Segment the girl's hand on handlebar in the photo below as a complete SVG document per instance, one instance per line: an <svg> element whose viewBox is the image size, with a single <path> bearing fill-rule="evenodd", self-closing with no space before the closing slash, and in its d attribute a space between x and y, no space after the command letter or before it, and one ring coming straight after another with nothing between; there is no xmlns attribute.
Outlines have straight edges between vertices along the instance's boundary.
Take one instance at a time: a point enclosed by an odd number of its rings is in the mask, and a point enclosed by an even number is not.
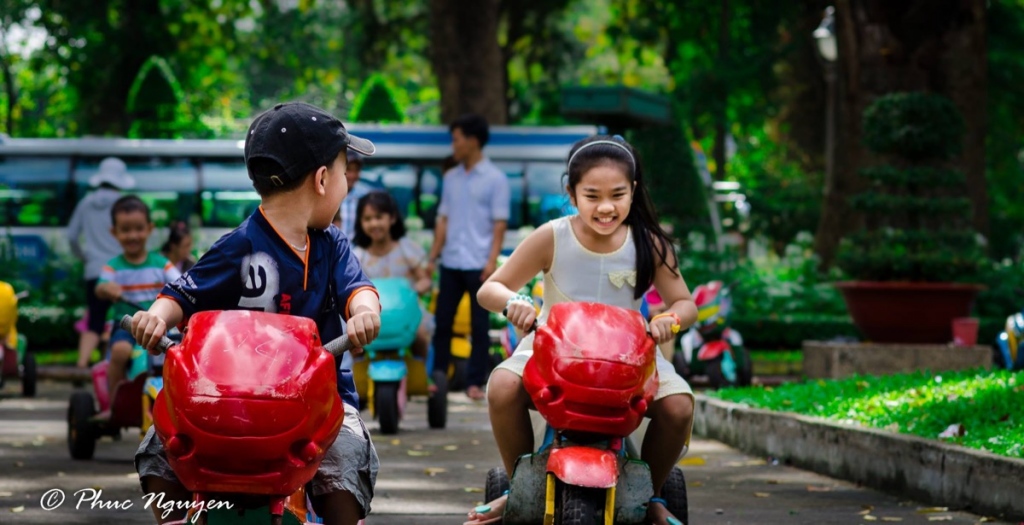
<svg viewBox="0 0 1024 525"><path fill-rule="evenodd" d="M362 353L362 347L368 345L378 336L381 322L379 314L372 311L363 311L351 316L347 322L347 335L353 344L352 355L358 355Z"/></svg>
<svg viewBox="0 0 1024 525"><path fill-rule="evenodd" d="M155 348L157 344L167 331L167 326L165 321L161 317L146 311L137 311L132 318L132 328L131 332L137 343L154 355L159 355L160 352Z"/></svg>
<svg viewBox="0 0 1024 525"><path fill-rule="evenodd" d="M652 318L649 324L649 331L653 339L659 344L667 342L673 339L680 329L677 316L669 312L659 314Z"/></svg>
<svg viewBox="0 0 1024 525"><path fill-rule="evenodd" d="M505 314L508 320L519 330L525 333L533 329L536 321L536 311L533 305L524 301L515 300L510 302L507 307Z"/></svg>

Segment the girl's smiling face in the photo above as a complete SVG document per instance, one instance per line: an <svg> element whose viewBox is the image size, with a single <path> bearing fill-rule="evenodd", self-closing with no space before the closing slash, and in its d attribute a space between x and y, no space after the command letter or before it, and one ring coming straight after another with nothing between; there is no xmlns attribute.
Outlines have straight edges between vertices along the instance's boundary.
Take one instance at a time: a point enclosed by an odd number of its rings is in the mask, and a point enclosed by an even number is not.
<svg viewBox="0 0 1024 525"><path fill-rule="evenodd" d="M611 235L626 219L632 203L634 183L630 181L627 174L619 164L614 162L607 162L596 165L584 173L574 188L566 188L574 205L579 211L579 216L587 226L591 228L599 235Z"/></svg>
<svg viewBox="0 0 1024 525"><path fill-rule="evenodd" d="M377 243L391 240L390 234L390 230L396 219L392 214L380 212L374 205L367 204L364 208L359 220L363 230L373 243Z"/></svg>

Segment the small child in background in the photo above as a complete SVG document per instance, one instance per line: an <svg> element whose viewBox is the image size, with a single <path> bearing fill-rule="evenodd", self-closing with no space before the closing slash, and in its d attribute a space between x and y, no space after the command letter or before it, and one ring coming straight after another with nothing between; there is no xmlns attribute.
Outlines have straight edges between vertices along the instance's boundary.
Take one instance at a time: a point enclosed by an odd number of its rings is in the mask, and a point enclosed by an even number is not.
<svg viewBox="0 0 1024 525"><path fill-rule="evenodd" d="M154 227L151 221L149 208L138 196L128 195L118 199L111 209L112 226L111 232L122 247L123 253L113 258L102 268L95 291L97 297L114 302L107 319L113 320L110 342L108 377L109 392L113 395L115 386L126 377L126 372L136 341L129 332L122 329L118 323L122 316L134 314L137 307L150 308L163 286L174 281L182 274L165 256L147 251L147 241Z"/></svg>
<svg viewBox="0 0 1024 525"><path fill-rule="evenodd" d="M406 236L406 229L396 200L386 191L373 191L360 198L357 202L355 232L353 242L355 255L367 276L371 278L406 277L415 291L422 296L431 290L432 282L425 265L426 254L424 249ZM425 311L413 345L413 354L425 358L432 331L430 315Z"/></svg>
<svg viewBox="0 0 1024 525"><path fill-rule="evenodd" d="M171 223L167 240L163 245L160 252L182 273L187 272L195 263L191 256L194 243L192 234L188 225L185 221L178 220Z"/></svg>

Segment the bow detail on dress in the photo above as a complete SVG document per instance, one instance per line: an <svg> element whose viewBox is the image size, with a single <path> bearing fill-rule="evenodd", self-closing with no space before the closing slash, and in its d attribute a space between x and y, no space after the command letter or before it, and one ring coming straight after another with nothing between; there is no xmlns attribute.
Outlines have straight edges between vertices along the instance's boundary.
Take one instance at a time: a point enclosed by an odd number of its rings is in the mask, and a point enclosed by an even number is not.
<svg viewBox="0 0 1024 525"><path fill-rule="evenodd" d="M618 288L622 288L627 283L635 288L636 284L636 276L637 272L634 270L624 270L620 271L609 272L608 277L612 284Z"/></svg>

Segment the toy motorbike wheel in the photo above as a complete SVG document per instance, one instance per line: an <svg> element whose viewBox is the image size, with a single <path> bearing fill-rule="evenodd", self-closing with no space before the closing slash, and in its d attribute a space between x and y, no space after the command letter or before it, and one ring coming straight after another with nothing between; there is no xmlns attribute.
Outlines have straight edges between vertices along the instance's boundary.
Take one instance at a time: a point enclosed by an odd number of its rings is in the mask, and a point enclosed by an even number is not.
<svg viewBox="0 0 1024 525"><path fill-rule="evenodd" d="M491 502L505 494L510 489L510 483L509 478L504 468L500 467L496 467L489 470L486 481L485 488L485 502Z"/></svg>
<svg viewBox="0 0 1024 525"><path fill-rule="evenodd" d="M666 500L667 504L667 510L685 525L688 525L688 498L684 474L679 467L674 467L662 488L662 498Z"/></svg>
<svg viewBox="0 0 1024 525"><path fill-rule="evenodd" d="M398 431L399 417L399 402L398 397L399 387L399 383L395 382L383 382L375 384L375 395L374 399L375 407L375 412L378 418L382 434L396 434Z"/></svg>
<svg viewBox="0 0 1024 525"><path fill-rule="evenodd" d="M36 360L33 353L26 351L24 357L24 361L22 369L22 393L24 397L34 397L36 394L37 378L37 367Z"/></svg>
<svg viewBox="0 0 1024 525"><path fill-rule="evenodd" d="M726 387L734 386L735 382L729 380L725 375L723 371L723 360L721 356L706 364L706 372L711 386L715 389Z"/></svg>
<svg viewBox="0 0 1024 525"><path fill-rule="evenodd" d="M673 366L677 374L684 378L688 379L691 374L690 369L685 357L682 352L677 350L672 357Z"/></svg>
<svg viewBox="0 0 1024 525"><path fill-rule="evenodd" d="M448 382L447 375L441 371L436 371L432 373L432 379L437 389L435 393L428 398L428 423L430 428L445 428L447 416L447 404Z"/></svg>
<svg viewBox="0 0 1024 525"><path fill-rule="evenodd" d="M752 361L749 353L743 351L743 362L737 371L737 385L742 386L750 386L752 383L753 374L752 367Z"/></svg>
<svg viewBox="0 0 1024 525"><path fill-rule="evenodd" d="M95 450L96 436L89 420L96 412L93 397L89 392L77 391L72 394L69 405L67 417L68 429L67 436L70 455L74 459L92 459Z"/></svg>
<svg viewBox="0 0 1024 525"><path fill-rule="evenodd" d="M561 520L555 522L561 525L590 525L604 522L604 513L606 490L593 488L581 487L559 483L561 487L561 507L560 512Z"/></svg>

